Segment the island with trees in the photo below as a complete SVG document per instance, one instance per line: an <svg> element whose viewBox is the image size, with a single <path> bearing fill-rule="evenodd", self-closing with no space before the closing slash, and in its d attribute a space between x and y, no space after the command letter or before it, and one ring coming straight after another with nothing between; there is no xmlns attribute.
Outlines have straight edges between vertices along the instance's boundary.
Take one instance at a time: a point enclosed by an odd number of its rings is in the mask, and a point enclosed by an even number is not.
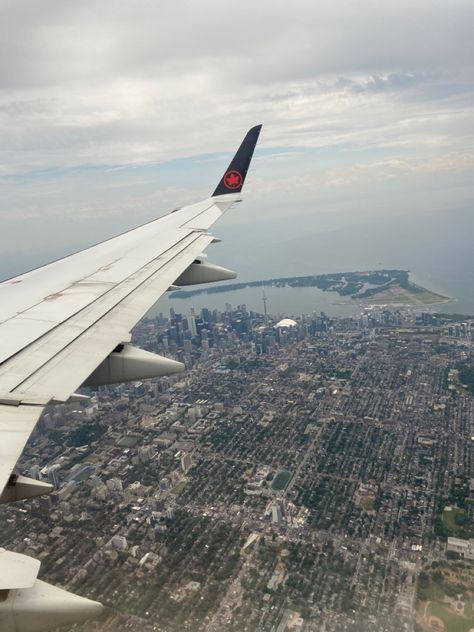
<svg viewBox="0 0 474 632"><path fill-rule="evenodd" d="M206 293L210 294L240 290L251 287L292 287L296 288L307 287L313 287L326 292L336 292L341 298L354 300L362 303L426 305L451 302L453 299L427 289L413 282L410 278L410 272L406 270L385 269L381 270L356 272L343 272L314 275L286 277L226 284L190 290L178 290L171 293L170 298L187 298Z"/></svg>

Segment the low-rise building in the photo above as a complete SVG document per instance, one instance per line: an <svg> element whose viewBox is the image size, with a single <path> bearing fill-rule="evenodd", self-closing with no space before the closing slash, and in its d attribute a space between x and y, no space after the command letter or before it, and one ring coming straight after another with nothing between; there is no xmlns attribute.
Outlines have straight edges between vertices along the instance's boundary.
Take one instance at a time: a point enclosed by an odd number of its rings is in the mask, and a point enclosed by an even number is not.
<svg viewBox="0 0 474 632"><path fill-rule="evenodd" d="M459 554L461 558L469 560L474 560L474 539L466 540L453 537L448 537L447 545L446 550L449 551L454 552Z"/></svg>

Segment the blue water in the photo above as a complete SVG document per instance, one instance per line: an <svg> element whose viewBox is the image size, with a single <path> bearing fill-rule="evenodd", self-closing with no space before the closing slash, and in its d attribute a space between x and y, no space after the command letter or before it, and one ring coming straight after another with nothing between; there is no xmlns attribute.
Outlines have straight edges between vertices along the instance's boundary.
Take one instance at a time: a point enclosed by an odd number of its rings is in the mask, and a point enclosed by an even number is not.
<svg viewBox="0 0 474 632"><path fill-rule="evenodd" d="M208 249L209 259L238 271L238 280L246 281L335 272L374 270L386 268L410 270L415 282L443 295L455 298L456 302L444 304L432 309L453 313L474 314L474 212L460 210L413 217L407 214L396 218L382 218L355 224L331 231L309 232L301 225L283 227L259 226L243 238L234 232L221 231L222 243ZM330 315L340 316L360 313L361 307L349 299L342 305L339 295L314 288L266 288L268 313L288 316L323 311ZM249 309L263 312L262 292L260 288L247 288L235 292L199 295L189 299L176 299L162 298L153 311L167 312L172 305L177 312L189 313L191 307L223 310L226 302L232 305L246 304Z"/></svg>
<svg viewBox="0 0 474 632"><path fill-rule="evenodd" d="M292 317L324 311L327 315L342 316L350 316L361 312L362 308L353 301L347 299L343 304L340 296L334 292L324 292L316 288L265 287L268 313L278 317L282 316ZM168 317L171 306L178 313L189 314L192 307L198 313L203 307L224 311L226 303L231 304L232 308L245 304L247 309L262 313L264 312L262 289L258 287L251 287L240 290L208 294L202 294L184 299L173 299L166 297L162 297L149 314L153 316L161 312Z"/></svg>

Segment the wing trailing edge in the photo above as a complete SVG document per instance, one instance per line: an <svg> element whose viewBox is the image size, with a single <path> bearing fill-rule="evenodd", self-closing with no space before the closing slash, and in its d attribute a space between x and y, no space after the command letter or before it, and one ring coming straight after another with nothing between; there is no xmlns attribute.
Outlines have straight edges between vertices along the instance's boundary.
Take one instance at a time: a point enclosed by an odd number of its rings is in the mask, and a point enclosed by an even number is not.
<svg viewBox="0 0 474 632"><path fill-rule="evenodd" d="M37 269L0 283L0 504L31 498L51 491L52 485L17 474L15 466L45 406L86 397L76 393L77 388L91 380L96 384L171 374L182 370L183 364L128 346L131 329L161 295L174 286L217 281L236 277L234 272L202 260L202 254L207 246L217 241L208 230L239 198L262 126L258 125L248 132L211 198L183 208L121 235ZM0 632L39 632L99 616L103 610L101 604L71 594L38 580L39 561L0 549Z"/></svg>

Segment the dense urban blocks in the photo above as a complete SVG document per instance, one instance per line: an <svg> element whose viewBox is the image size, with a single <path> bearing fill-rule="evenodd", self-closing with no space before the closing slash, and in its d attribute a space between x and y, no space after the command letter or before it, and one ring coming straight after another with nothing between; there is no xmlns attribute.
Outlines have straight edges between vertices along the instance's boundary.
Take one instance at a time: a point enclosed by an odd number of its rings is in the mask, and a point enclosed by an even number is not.
<svg viewBox="0 0 474 632"><path fill-rule="evenodd" d="M282 332L272 327L278 320L228 305L223 313L207 311L141 321L134 333L134 344L185 363L189 371L174 377L101 388L83 406L57 406L48 410L24 456L23 467L31 476L47 479L57 487L52 495L28 504L2 507L3 545L42 559L43 578L112 606L99 628L101 632L261 631L392 632L414 629L415 621L425 631L437 618L448 632L471 625L473 564L445 547L448 536L469 537L473 526L474 466L474 398L459 380L460 366L471 366L471 321L406 310L371 309L357 318L336 319L319 314L295 318L296 326Z"/></svg>

